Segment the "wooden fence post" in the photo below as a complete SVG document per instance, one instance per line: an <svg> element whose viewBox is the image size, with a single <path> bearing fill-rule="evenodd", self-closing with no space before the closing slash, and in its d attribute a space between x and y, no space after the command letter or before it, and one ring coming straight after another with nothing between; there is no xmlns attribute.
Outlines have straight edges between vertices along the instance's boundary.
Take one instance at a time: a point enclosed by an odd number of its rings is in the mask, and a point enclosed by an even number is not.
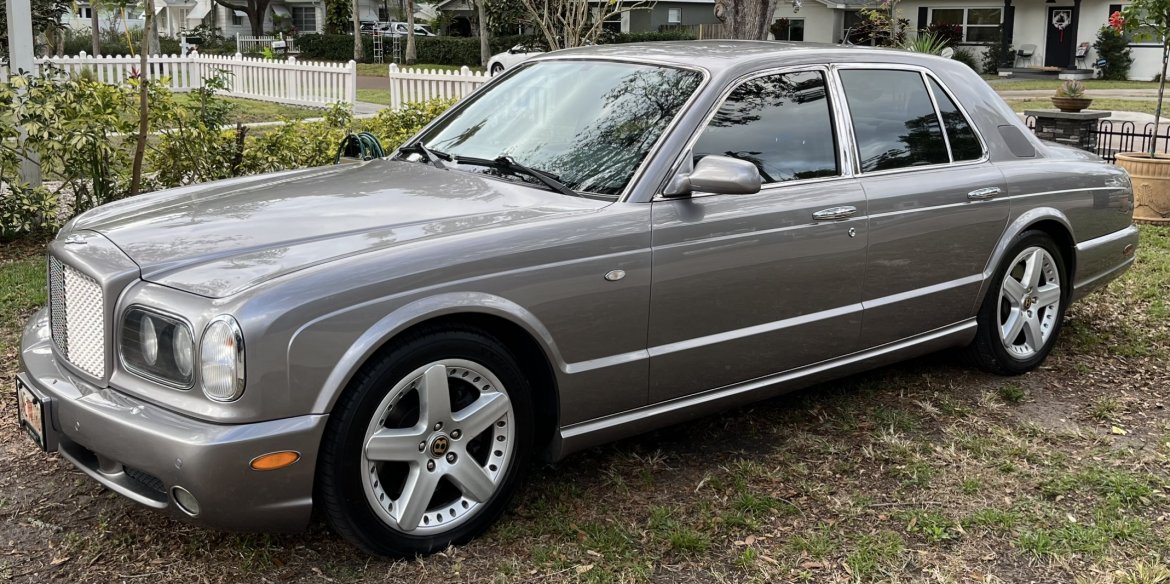
<svg viewBox="0 0 1170 584"><path fill-rule="evenodd" d="M346 100L349 105L354 106L356 105L357 79L357 62L351 59L347 65L348 74L347 81L347 91Z"/></svg>

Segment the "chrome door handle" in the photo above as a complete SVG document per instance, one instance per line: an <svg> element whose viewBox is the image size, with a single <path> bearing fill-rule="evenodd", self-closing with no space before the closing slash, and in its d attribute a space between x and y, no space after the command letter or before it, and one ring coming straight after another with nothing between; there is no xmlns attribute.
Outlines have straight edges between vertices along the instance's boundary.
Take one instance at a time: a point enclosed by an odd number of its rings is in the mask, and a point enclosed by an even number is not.
<svg viewBox="0 0 1170 584"><path fill-rule="evenodd" d="M851 206L839 206L818 211L813 213L814 220L820 221L845 219L851 217L856 214L858 208Z"/></svg>
<svg viewBox="0 0 1170 584"><path fill-rule="evenodd" d="M1002 193L1002 189L998 187L988 187L974 190L969 192L967 196L969 200L988 200L993 198Z"/></svg>

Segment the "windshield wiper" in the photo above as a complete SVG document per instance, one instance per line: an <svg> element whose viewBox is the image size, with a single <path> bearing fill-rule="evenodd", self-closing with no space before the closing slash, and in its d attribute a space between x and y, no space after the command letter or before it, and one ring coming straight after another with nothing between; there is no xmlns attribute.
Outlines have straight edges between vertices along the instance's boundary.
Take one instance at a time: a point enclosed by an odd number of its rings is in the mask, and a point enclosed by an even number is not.
<svg viewBox="0 0 1170 584"><path fill-rule="evenodd" d="M562 183L553 175L521 164L507 156L500 156L494 159L489 159L461 156L454 156L453 159L456 163L491 167L514 174L526 174L538 180L546 186L560 193L571 196L581 196L580 194Z"/></svg>
<svg viewBox="0 0 1170 584"><path fill-rule="evenodd" d="M425 157L428 162L437 168L442 169L446 168L442 161L450 161L454 158L450 154L428 148L422 140L419 140L410 145L400 147L399 152L405 154L415 153L420 154Z"/></svg>

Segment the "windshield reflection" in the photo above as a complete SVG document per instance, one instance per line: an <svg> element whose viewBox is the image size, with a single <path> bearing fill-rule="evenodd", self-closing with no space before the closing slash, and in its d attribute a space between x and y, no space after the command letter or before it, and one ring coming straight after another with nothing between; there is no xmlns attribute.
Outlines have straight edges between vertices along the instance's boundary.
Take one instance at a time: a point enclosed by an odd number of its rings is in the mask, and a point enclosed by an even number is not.
<svg viewBox="0 0 1170 584"><path fill-rule="evenodd" d="M666 67L613 62L549 61L529 65L479 95L423 135L422 140L432 149L454 155L493 159L505 155L524 165L549 173L575 191L615 196L621 193L644 158L700 83L701 77L697 72ZM459 166L460 170L500 175L496 168Z"/></svg>

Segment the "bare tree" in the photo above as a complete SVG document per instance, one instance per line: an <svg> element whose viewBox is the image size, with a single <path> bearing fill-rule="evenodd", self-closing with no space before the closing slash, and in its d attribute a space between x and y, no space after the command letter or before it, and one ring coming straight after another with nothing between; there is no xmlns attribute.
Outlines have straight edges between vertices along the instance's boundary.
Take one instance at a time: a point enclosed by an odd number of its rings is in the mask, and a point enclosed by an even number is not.
<svg viewBox="0 0 1170 584"><path fill-rule="evenodd" d="M766 40L779 0L716 0L714 11L715 16L724 26L724 31L729 38L749 40Z"/></svg>
<svg viewBox="0 0 1170 584"><path fill-rule="evenodd" d="M361 27L360 6L360 0L353 0L352 12L354 44L354 61L361 62L364 57L364 50ZM381 32L375 28L372 34L381 34Z"/></svg>
<svg viewBox="0 0 1170 584"><path fill-rule="evenodd" d="M413 65L417 60L416 46L414 30L415 22L414 18L415 6L414 0L405 0L406 9L407 33L406 44L404 54L404 61L406 65Z"/></svg>
<svg viewBox="0 0 1170 584"><path fill-rule="evenodd" d="M479 33L481 57L481 66L486 68L491 57L490 36L488 24L487 3L488 0L474 0L476 10L479 23Z"/></svg>
<svg viewBox="0 0 1170 584"><path fill-rule="evenodd" d="M654 6L656 0L602 0L594 5L586 0L520 0L521 4L540 30L551 50L580 46L587 42L596 43L603 29L604 22L629 11L649 9Z"/></svg>
<svg viewBox="0 0 1170 584"><path fill-rule="evenodd" d="M90 21L91 29L92 51L94 56L98 56L102 54L101 48L100 21L97 1L90 0L89 5L91 23Z"/></svg>
<svg viewBox="0 0 1170 584"><path fill-rule="evenodd" d="M149 111L148 107L149 83L149 59L147 50L140 50L139 91L139 128L133 160L130 192L131 196L139 194L141 188L142 170L146 144L149 131ZM145 0L145 29L149 31L155 18L154 11L154 0Z"/></svg>
<svg viewBox="0 0 1170 584"><path fill-rule="evenodd" d="M257 36L263 35L263 26L265 15L268 9L271 0L245 0L241 3L230 2L227 0L213 0L213 2L230 10L242 12L247 15L252 35Z"/></svg>

